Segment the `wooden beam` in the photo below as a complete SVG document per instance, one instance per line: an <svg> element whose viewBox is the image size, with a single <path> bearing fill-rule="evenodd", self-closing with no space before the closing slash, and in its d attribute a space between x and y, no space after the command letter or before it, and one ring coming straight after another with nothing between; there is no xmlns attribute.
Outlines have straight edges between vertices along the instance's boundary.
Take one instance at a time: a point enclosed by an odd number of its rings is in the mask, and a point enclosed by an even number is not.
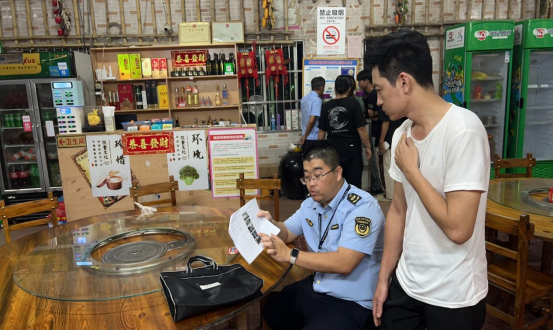
<svg viewBox="0 0 553 330"><path fill-rule="evenodd" d="M511 19L511 2L513 1L507 1L507 19Z"/></svg>
<svg viewBox="0 0 553 330"><path fill-rule="evenodd" d="M88 1L89 5L89 10L91 22L91 27L92 31L89 31L89 34L92 33L92 37L95 38L96 36L96 29L95 16L94 5L94 1L90 0Z"/></svg>
<svg viewBox="0 0 553 330"><path fill-rule="evenodd" d="M215 5L215 0L211 0L211 17L212 15L211 21L214 22L216 21L216 17L215 14L216 16Z"/></svg>
<svg viewBox="0 0 553 330"><path fill-rule="evenodd" d="M383 17L383 24L386 25L388 24L388 4L389 0L384 0ZM387 35L388 31L387 28L385 28L385 32Z"/></svg>
<svg viewBox="0 0 553 330"><path fill-rule="evenodd" d="M415 23L416 21L416 0L412 0L411 17L411 23Z"/></svg>
<svg viewBox="0 0 553 330"><path fill-rule="evenodd" d="M254 18L255 30L256 34L259 33L260 29L259 16L259 1L257 0L253 0L254 2ZM260 38L258 34L256 37L256 41L257 39L259 42Z"/></svg>
<svg viewBox="0 0 553 330"><path fill-rule="evenodd" d="M34 44L33 35L32 19L30 7L30 1L25 1L26 10L27 24L28 31L29 41L31 45Z"/></svg>
<svg viewBox="0 0 553 330"><path fill-rule="evenodd" d="M167 5L166 10L166 21L171 27L171 31L172 29L172 18L171 5L171 1L169 0L170 1L164 0L166 1L163 3ZM172 32L170 38L171 43L173 41L173 37L172 34L173 34Z"/></svg>
<svg viewBox="0 0 553 330"><path fill-rule="evenodd" d="M181 16L182 22L186 22L186 11L185 0L181 0Z"/></svg>
<svg viewBox="0 0 553 330"><path fill-rule="evenodd" d="M540 18L541 0L537 0L536 3L535 17L539 19ZM524 19L524 15L523 14L522 19ZM524 3L524 0L523 1Z"/></svg>
<svg viewBox="0 0 553 330"><path fill-rule="evenodd" d="M287 32L289 31L289 27L288 22L289 18L288 13L288 0L283 0L284 2L284 31ZM289 37L286 33L285 38L285 40L289 40Z"/></svg>
<svg viewBox="0 0 553 330"><path fill-rule="evenodd" d="M201 22L201 13L200 0L196 0L196 15L197 19L196 17L197 22Z"/></svg>
<svg viewBox="0 0 553 330"><path fill-rule="evenodd" d="M121 31L123 35L126 35L126 26L124 10L124 6L123 1L125 0L118 0L119 4L119 13L120 19ZM123 38L124 42L127 42L127 38Z"/></svg>
<svg viewBox="0 0 553 330"><path fill-rule="evenodd" d="M460 2L462 1L458 0L455 0L455 15L454 13L455 20L459 20L460 14ZM484 1L486 0L482 0Z"/></svg>
<svg viewBox="0 0 553 330"><path fill-rule="evenodd" d="M373 26L374 24L374 17L375 19L374 10L374 0L370 0L369 8L370 8L369 22L369 26Z"/></svg>
<svg viewBox="0 0 553 330"><path fill-rule="evenodd" d="M481 14L481 18L479 19L484 20L485 14L485 0L482 0Z"/></svg>
<svg viewBox="0 0 553 330"><path fill-rule="evenodd" d="M151 4L152 22L153 27L154 43L156 43L158 42L158 38L154 36L158 35L157 24L156 12L155 7L155 0L151 0L150 2Z"/></svg>
<svg viewBox="0 0 553 330"><path fill-rule="evenodd" d="M244 18L244 0L238 0L240 5L240 19L245 25Z"/></svg>
<svg viewBox="0 0 553 330"><path fill-rule="evenodd" d="M136 0L136 3L137 19L138 33L139 35L143 33L142 28L141 8L140 4L140 0ZM139 42L143 42L143 38L139 38ZM90 0L91 2L93 1L91 0ZM184 3L184 0L183 1Z"/></svg>
<svg viewBox="0 0 553 330"><path fill-rule="evenodd" d="M17 21L16 17L16 13L15 9L14 0L10 0L10 11L12 19L12 23L14 35L15 39L16 38L19 36L18 33ZM15 42L17 44L20 42L16 39Z"/></svg>
<svg viewBox="0 0 553 330"><path fill-rule="evenodd" d="M79 10L78 0L73 0L73 8L75 20L76 35L82 36L81 29L81 20ZM30 1L25 1L28 2Z"/></svg>
<svg viewBox="0 0 553 330"><path fill-rule="evenodd" d="M497 20L499 17L499 9L500 7L499 0L495 0L495 2L494 7L495 5L494 12L494 20Z"/></svg>
<svg viewBox="0 0 553 330"><path fill-rule="evenodd" d="M105 6L106 24L106 35L109 35L109 25L110 21L109 12L109 0L105 0Z"/></svg>
<svg viewBox="0 0 553 330"><path fill-rule="evenodd" d="M467 21L471 21L472 19L472 10L473 0L468 0L467 9L467 14L466 19Z"/></svg>
<svg viewBox="0 0 553 330"><path fill-rule="evenodd" d="M226 12L226 18L227 22L231 20L230 15L230 5L229 0L225 0ZM285 3L286 5L286 0L283 0ZM215 21L214 19L213 21Z"/></svg>

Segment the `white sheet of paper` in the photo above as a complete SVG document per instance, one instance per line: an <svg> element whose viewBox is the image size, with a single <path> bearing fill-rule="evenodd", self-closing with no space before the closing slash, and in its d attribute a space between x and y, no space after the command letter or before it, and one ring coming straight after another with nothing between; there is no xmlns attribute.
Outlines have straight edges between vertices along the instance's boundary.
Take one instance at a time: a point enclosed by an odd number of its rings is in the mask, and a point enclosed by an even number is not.
<svg viewBox="0 0 553 330"><path fill-rule="evenodd" d="M46 131L47 137L54 137L55 135L55 131L53 121L45 121L46 127Z"/></svg>
<svg viewBox="0 0 553 330"><path fill-rule="evenodd" d="M257 233L263 233L268 235L273 234L277 235L281 230L265 218L257 217L259 209L256 199L252 199L231 216L229 226L228 232L239 252L250 265L264 249L262 243L260 242L261 238Z"/></svg>
<svg viewBox="0 0 553 330"><path fill-rule="evenodd" d="M362 58L363 56L362 51L363 41L363 37L361 36L349 36L347 40L348 46L348 57L351 58Z"/></svg>

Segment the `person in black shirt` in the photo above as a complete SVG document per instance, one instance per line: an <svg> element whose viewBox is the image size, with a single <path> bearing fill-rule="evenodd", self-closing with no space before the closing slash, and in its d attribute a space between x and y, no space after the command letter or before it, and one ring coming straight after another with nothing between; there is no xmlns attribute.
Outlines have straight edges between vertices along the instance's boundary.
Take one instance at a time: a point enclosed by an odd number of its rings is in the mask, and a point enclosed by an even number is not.
<svg viewBox="0 0 553 330"><path fill-rule="evenodd" d="M366 97L364 98L366 113L371 120L371 136L373 144L376 148L380 135L382 122L378 120L378 115L381 111L380 107L377 104L377 94L372 84L372 72L369 70L362 70L357 74L357 79L359 86L366 93ZM384 193L381 176L378 169L376 156L371 158L371 165L370 169L371 179L371 194L376 195ZM379 154L379 163L382 164L382 156Z"/></svg>
<svg viewBox="0 0 553 330"><path fill-rule="evenodd" d="M348 96L352 87L350 79L345 75L339 75L335 81L335 89L336 97L332 100L323 105L321 116L319 122L319 140L327 139L336 146L340 154L340 162L344 170L343 175L347 182L361 188L363 166L361 140L366 147L365 154L369 162L372 154L366 126L366 121L361 107L358 101L354 97Z"/></svg>

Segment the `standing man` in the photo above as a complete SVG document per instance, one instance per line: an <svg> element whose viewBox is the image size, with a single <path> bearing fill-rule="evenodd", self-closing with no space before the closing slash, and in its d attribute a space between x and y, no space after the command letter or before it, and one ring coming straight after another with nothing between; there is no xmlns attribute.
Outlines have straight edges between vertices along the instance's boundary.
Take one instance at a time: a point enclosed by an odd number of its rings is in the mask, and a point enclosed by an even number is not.
<svg viewBox="0 0 553 330"><path fill-rule="evenodd" d="M372 75L371 70L361 70L356 77L360 88L366 93L366 97L364 99L368 116L371 120L371 133L372 145L375 147L375 151L379 151L376 148L378 145L377 143L380 136L381 128L381 123L378 119L378 114L382 112L377 103L377 94L372 83ZM371 158L371 194L376 195L384 193L383 187L376 160L376 155ZM379 152L379 158L383 158Z"/></svg>
<svg viewBox="0 0 553 330"><path fill-rule="evenodd" d="M322 100L321 98L324 92L325 83L325 79L321 77L316 77L311 80L311 85L312 91L307 95L303 97L301 101L302 129L302 136L299 143L303 145L303 152L316 141L318 140L318 118L320 117L322 106Z"/></svg>
<svg viewBox="0 0 553 330"><path fill-rule="evenodd" d="M328 102L323 107L319 124L319 140L327 139L336 146L339 151L340 157L340 162L344 170L344 178L351 184L361 188L364 163L362 157L362 143L366 146L365 152L368 162L370 160L372 153L366 125L366 121L361 107L358 101L353 97L348 96L352 87L350 79L347 75L339 75L335 81L335 98Z"/></svg>
<svg viewBox="0 0 553 330"><path fill-rule="evenodd" d="M384 197L391 200L393 198L394 184L394 180L390 177L389 170L391 166L391 155L390 148L392 144L392 140L394 133L403 123L407 118L405 117L401 118L397 120L391 121L389 116L383 111L379 111L378 116L379 120L382 124L381 131L378 144L378 153L383 159L383 163L385 186L385 193Z"/></svg>
<svg viewBox="0 0 553 330"><path fill-rule="evenodd" d="M298 211L284 222L273 222L280 230L278 236L260 234L267 253L279 262L295 264L299 266L316 272L314 276L310 276L303 280L287 286L268 302L263 312L264 318L272 330L294 330L375 329L371 313L373 296L382 254L383 240L384 216L377 201L366 192L346 182L342 175L343 171L340 165L340 157L336 148L329 141L319 141L307 150L303 157L304 176L301 181L308 187L311 197L305 200ZM289 248L285 243L292 242L301 235L305 237L309 252ZM269 212L261 211L258 215L272 221Z"/></svg>
<svg viewBox="0 0 553 330"><path fill-rule="evenodd" d="M372 68L374 86L378 94L378 102L392 121L404 117L409 118L396 131L393 137L390 175L395 182L393 199L386 219L385 246L378 284L373 301L373 312L375 323L383 323L383 329L449 329L481 329L486 315L485 299L488 289L484 231L487 193L490 172L489 149L485 128L477 116L472 112L446 102L434 91L432 77L432 58L425 37L417 31L402 30L388 35L376 42L364 59Z"/></svg>

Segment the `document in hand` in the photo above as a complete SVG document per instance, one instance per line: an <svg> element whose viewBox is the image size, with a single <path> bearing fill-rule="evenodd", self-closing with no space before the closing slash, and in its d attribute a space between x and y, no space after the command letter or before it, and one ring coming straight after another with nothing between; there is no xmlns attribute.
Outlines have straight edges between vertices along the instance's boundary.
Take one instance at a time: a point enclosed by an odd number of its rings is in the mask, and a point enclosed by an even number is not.
<svg viewBox="0 0 553 330"><path fill-rule="evenodd" d="M259 209L256 199L252 199L231 216L228 231L230 236L239 252L250 265L264 249L264 248L261 242L261 238L257 233L263 233L269 235L273 234L277 235L281 230L265 218L257 217Z"/></svg>

